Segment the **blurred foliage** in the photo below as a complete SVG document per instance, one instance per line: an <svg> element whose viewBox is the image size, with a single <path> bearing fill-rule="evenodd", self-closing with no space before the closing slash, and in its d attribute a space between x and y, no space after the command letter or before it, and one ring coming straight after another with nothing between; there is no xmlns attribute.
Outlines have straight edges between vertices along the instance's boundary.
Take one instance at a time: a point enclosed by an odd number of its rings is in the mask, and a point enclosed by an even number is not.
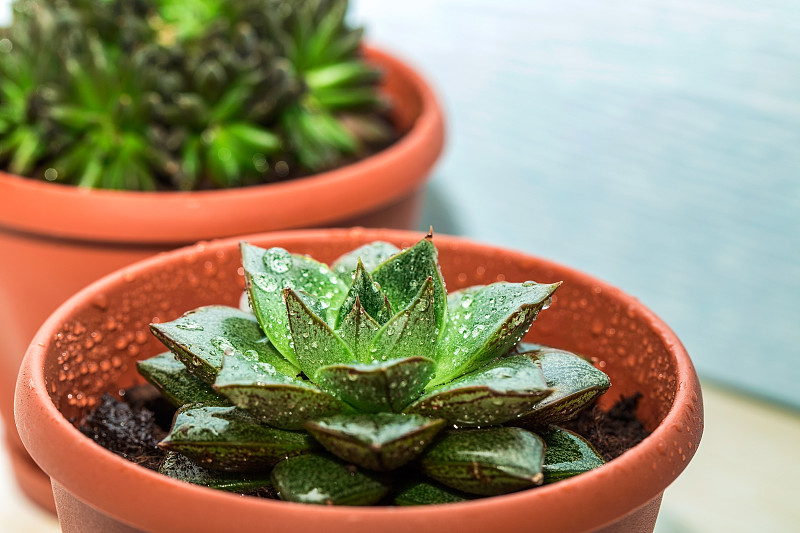
<svg viewBox="0 0 800 533"><path fill-rule="evenodd" d="M362 60L360 53L362 31L346 25L347 0L16 0L12 26L0 29L0 167L13 173L89 187L142 190L226 187L268 182L322 171L374 152L392 141L395 133L384 117L387 105L376 89L381 74Z"/></svg>

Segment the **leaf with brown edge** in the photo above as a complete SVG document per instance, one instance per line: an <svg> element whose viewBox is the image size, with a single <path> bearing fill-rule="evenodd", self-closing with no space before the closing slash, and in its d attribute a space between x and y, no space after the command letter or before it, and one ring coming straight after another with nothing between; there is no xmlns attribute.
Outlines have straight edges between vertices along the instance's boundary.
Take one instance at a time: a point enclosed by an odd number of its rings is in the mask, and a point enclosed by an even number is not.
<svg viewBox="0 0 800 533"><path fill-rule="evenodd" d="M299 374L299 369L280 354L265 335L253 315L231 307L221 306L205 306L186 313L172 322L150 324L150 328L154 335L172 351L191 373L212 386L221 366L224 355L233 353L254 354L258 360L273 365L279 372L292 376Z"/></svg>
<svg viewBox="0 0 800 533"><path fill-rule="evenodd" d="M558 424L572 418L581 410L609 388L610 384L608 376L585 359L573 353L553 348L542 348L524 355L540 361L548 387L554 390L552 394L533 406L530 410L511 423L515 425L532 428L544 427L550 424Z"/></svg>
<svg viewBox="0 0 800 533"><path fill-rule="evenodd" d="M603 465L605 461L597 450L586 440L574 432L555 426L549 426L547 430L540 433L547 446L544 461L544 483L550 483L578 475Z"/></svg>
<svg viewBox="0 0 800 533"><path fill-rule="evenodd" d="M433 374L435 367L433 360L423 357L415 356L401 359L393 359L383 362L378 361L370 363L332 365L320 368L315 379L320 386L336 395L343 401L364 413L389 412L399 412L420 395Z"/></svg>
<svg viewBox="0 0 800 533"><path fill-rule="evenodd" d="M448 301L448 312L445 332L437 347L437 373L429 387L443 384L479 367L511 350L528 330L538 314L550 301L553 294L561 283L539 284L534 282L514 283L499 282L490 285L472 287L450 294Z"/></svg>
<svg viewBox="0 0 800 533"><path fill-rule="evenodd" d="M271 478L274 486L282 500L300 503L324 505L370 505L376 503L387 494L389 487L388 481L379 475L359 469L327 455L314 453L292 457L276 465L272 472Z"/></svg>
<svg viewBox="0 0 800 533"><path fill-rule="evenodd" d="M188 372L184 364L177 360L172 352L166 352L136 363L138 371L145 379L159 390L164 397L176 408L186 404L199 402L209 406L225 406L231 404L224 397L220 397L208 384Z"/></svg>
<svg viewBox="0 0 800 533"><path fill-rule="evenodd" d="M304 423L313 418L348 411L349 407L333 396L321 390L311 382L279 374L271 365L255 361L251 361L239 356L226 356L214 386L216 391L227 398L232 404L246 411L262 422L274 427L290 430L302 429Z"/></svg>
<svg viewBox="0 0 800 533"><path fill-rule="evenodd" d="M449 431L426 450L419 461L420 468L424 474L447 486L472 494L489 495L503 494L540 485L544 479L542 471L545 449L544 441L537 435L521 428L495 427L495 428Z"/></svg>
<svg viewBox="0 0 800 533"><path fill-rule="evenodd" d="M314 448L314 442L307 434L276 429L262 425L251 415L235 407L205 407L198 404L189 404L178 410L169 434L159 444L160 448L180 453L199 465L216 470L244 472L252 472L271 467L288 456L304 453Z"/></svg>
<svg viewBox="0 0 800 533"><path fill-rule="evenodd" d="M517 418L552 392L547 386L539 363L524 355L516 355L499 360L449 383L432 389L424 396L406 408L403 412L447 419L448 423L463 427L474 427L498 425Z"/></svg>
<svg viewBox="0 0 800 533"><path fill-rule="evenodd" d="M417 415L407 415L392 413L376 413L370 414L335 415L308 422L305 427L311 435L330 452L346 461L371 470L387 471L395 469L409 462L418 456L444 426L445 421L441 419L433 419Z"/></svg>
<svg viewBox="0 0 800 533"><path fill-rule="evenodd" d="M162 462L159 467L159 473L184 482L240 494L270 487L272 485L269 473L263 472L246 473L240 472L227 472L207 469L194 463L184 456L176 452L169 452Z"/></svg>

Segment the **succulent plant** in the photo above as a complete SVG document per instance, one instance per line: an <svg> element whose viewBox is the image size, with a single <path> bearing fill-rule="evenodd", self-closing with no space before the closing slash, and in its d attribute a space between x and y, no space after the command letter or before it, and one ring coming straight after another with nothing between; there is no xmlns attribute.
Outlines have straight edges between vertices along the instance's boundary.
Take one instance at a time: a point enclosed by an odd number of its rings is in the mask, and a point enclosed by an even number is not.
<svg viewBox="0 0 800 533"><path fill-rule="evenodd" d="M511 492L566 478L603 464L603 459L585 439L558 426L609 388L608 377L582 357L563 350L519 343L541 310L547 308L559 284L497 282L447 294L431 234L404 251L382 241L369 244L344 255L330 266L280 248L264 249L241 243L246 289L240 308L209 306L190 311L172 322L151 324L151 330L171 351L140 362L138 371L178 408L170 433L159 445L169 452L160 472L189 482L234 491L272 487L283 500L323 504L366 505L384 501L405 505L451 502Z"/></svg>
<svg viewBox="0 0 800 533"><path fill-rule="evenodd" d="M362 30L350 28L343 20L348 0L183 0L15 0L13 26L0 30L0 164L12 172L89 187L150 190L161 188L188 189L250 185L321 171L365 155L390 143L395 134L381 114L387 106L376 90L380 74L362 60L360 52Z"/></svg>

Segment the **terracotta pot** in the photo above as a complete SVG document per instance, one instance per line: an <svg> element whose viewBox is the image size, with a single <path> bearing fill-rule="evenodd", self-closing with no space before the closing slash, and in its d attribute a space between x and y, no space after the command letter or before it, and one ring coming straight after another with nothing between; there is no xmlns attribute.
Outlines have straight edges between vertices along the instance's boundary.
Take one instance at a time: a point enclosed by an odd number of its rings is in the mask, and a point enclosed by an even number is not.
<svg viewBox="0 0 800 533"><path fill-rule="evenodd" d="M499 280L564 281L550 309L540 315L526 339L572 350L597 358L613 384L601 403L607 407L622 395L643 392L638 414L652 434L624 455L589 473L540 488L458 504L409 508L331 508L244 497L179 482L132 464L85 438L74 426L106 390L114 392L142 381L133 363L164 349L148 332L148 322L172 320L187 310L210 303L236 305L243 286L236 238L201 244L151 258L95 282L62 305L44 324L27 351L16 387L16 417L19 433L32 457L52 478L63 531L218 531L228 529L233 516L239 531L262 531L264 527L297 532L482 532L557 531L561 533L589 532L652 532L663 490L676 478L696 451L702 432L703 413L700 389L691 360L673 332L638 300L590 276L546 260L446 236L436 236L444 275L450 290ZM386 240L405 247L420 239L420 233L358 229L346 230L310 230L248 236L245 240L264 247L279 246L329 262L344 252L372 240Z"/></svg>
<svg viewBox="0 0 800 533"><path fill-rule="evenodd" d="M367 49L367 57L385 71L385 92L394 103L394 120L405 136L393 146L367 159L330 172L288 182L237 189L195 192L143 192L89 191L0 173L0 318L2 341L0 345L0 408L8 429L13 427L12 402L13 381L26 346L41 323L54 308L81 287L111 271L161 251L202 240L253 232L303 227L360 225L411 229L417 226L422 203L424 182L443 147L443 122L441 110L431 89L419 75L400 60L377 50ZM19 478L23 488L38 501L42 500L35 486L26 482ZM9 431L9 445L23 451L16 435Z"/></svg>

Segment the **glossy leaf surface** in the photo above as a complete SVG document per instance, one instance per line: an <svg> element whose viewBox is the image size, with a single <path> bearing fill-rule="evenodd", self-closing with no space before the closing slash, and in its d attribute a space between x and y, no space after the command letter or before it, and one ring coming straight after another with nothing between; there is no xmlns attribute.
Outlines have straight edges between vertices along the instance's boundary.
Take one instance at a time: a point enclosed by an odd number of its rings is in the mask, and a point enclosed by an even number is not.
<svg viewBox="0 0 800 533"><path fill-rule="evenodd" d="M198 378L189 373L184 364L177 360L172 352L166 352L136 363L140 374L149 382L155 386L172 405L179 407L185 404L198 402L208 406L225 406L231 404L224 398L219 396L214 389Z"/></svg>
<svg viewBox="0 0 800 533"><path fill-rule="evenodd" d="M267 336L280 353L299 366L291 341L286 305L283 298L283 289L288 288L302 290L314 296L326 307L339 306L347 291L347 287L327 266L308 257L292 254L281 248L272 248L268 250L245 243L241 243L242 262L244 267L246 284L256 317Z"/></svg>
<svg viewBox="0 0 800 533"><path fill-rule="evenodd" d="M541 363L547 386L553 390L552 394L533 406L531 410L512 423L524 427L544 427L550 424L557 424L573 418L577 413L609 388L610 382L607 375L580 356L566 351L550 348L543 348L537 351L529 352L528 355L537 359Z"/></svg>
<svg viewBox="0 0 800 533"><path fill-rule="evenodd" d="M431 385L443 384L492 360L507 353L525 334L542 308L546 306L559 284L515 283L498 282L491 285L473 287L452 293L449 297L446 330L438 346L437 359L438 370Z"/></svg>
<svg viewBox="0 0 800 533"><path fill-rule="evenodd" d="M248 360L242 357L232 356L225 358L222 368L213 387L236 406L250 413L260 421L274 427L291 430L300 429L307 420L344 411L348 409L340 400L321 390L311 382L282 375L270 365Z"/></svg>
<svg viewBox="0 0 800 533"><path fill-rule="evenodd" d="M450 487L473 494L488 495L502 494L540 485L543 480L542 469L545 445L539 436L520 428L496 427L496 428L450 431L428 449L419 462L421 470L428 476Z"/></svg>
<svg viewBox="0 0 800 533"><path fill-rule="evenodd" d="M430 235L413 246L402 251L384 261L372 271L372 276L386 294L392 307L395 312L406 308L416 299L423 284L428 278L432 278L433 288L435 327L440 334L444 325L447 309L447 296L444 283L438 263L437 251Z"/></svg>
<svg viewBox="0 0 800 533"><path fill-rule="evenodd" d="M380 325L371 317L367 313L361 304L359 298L357 298L351 311L345 316L336 332L348 346L351 350L356 360L366 364L373 360L372 353L370 349L373 340L380 329Z"/></svg>
<svg viewBox="0 0 800 533"><path fill-rule="evenodd" d="M340 327L343 319L352 311L357 298L367 314L376 322L381 325L386 323L392 316L392 312L391 307L387 298L372 278L359 260L352 283L341 307L336 322L336 328Z"/></svg>
<svg viewBox="0 0 800 533"><path fill-rule="evenodd" d="M325 505L370 505L379 501L389 490L389 484L379 476L346 464L337 459L317 454L308 454L289 458L275 466L271 476L273 484L281 499L292 502Z"/></svg>
<svg viewBox="0 0 800 533"><path fill-rule="evenodd" d="M319 370L316 377L317 383L323 388L336 394L340 399L364 413L391 412L399 412L420 395L433 374L435 366L431 359L420 357L407 358L363 364L333 365L324 367Z"/></svg>
<svg viewBox="0 0 800 533"><path fill-rule="evenodd" d="M258 471L272 466L286 457L306 452L314 448L315 444L307 434L300 432L293 432L272 428L262 425L251 415L235 407L196 407L200 404L189 404L178 411L169 434L158 446L182 454L201 466L217 470L234 471Z"/></svg>
<svg viewBox="0 0 800 533"><path fill-rule="evenodd" d="M435 284L431 278L427 278L422 285L416 297L409 303L407 307L391 318L377 333L372 342L370 353L374 359L383 361L405 357L418 356L433 358L436 353L436 345L438 338L435 313Z"/></svg>
<svg viewBox="0 0 800 533"><path fill-rule="evenodd" d="M518 355L501 359L451 382L433 389L405 410L405 412L446 419L449 423L464 427L488 426L502 424L528 411L551 392L547 385L539 363L524 355Z"/></svg>
<svg viewBox="0 0 800 533"><path fill-rule="evenodd" d="M402 506L408 506L439 504L463 502L475 497L429 480L425 479L417 479L403 486L397 493L394 498L395 505Z"/></svg>
<svg viewBox="0 0 800 533"><path fill-rule="evenodd" d="M545 484L568 478L604 465L605 461L597 450L587 441L575 433L555 426L550 426L547 431L540 433L546 444L546 449L543 470Z"/></svg>
<svg viewBox="0 0 800 533"><path fill-rule="evenodd" d="M179 453L169 452L159 467L159 473L175 479L189 483L237 493L245 493L272 486L271 480L268 472L256 472L252 473L216 471L201 467Z"/></svg>
<svg viewBox="0 0 800 533"><path fill-rule="evenodd" d="M253 315L231 307L219 306L205 306L189 312L172 322L151 324L150 328L154 335L169 348L185 365L188 370L208 384L212 385L221 366L224 355L238 353L256 357L260 361L273 365L279 372L293 376L299 374L299 369L282 357L264 334Z"/></svg>
<svg viewBox="0 0 800 533"><path fill-rule="evenodd" d="M343 339L337 335L325 321L312 311L299 295L291 289L285 289L284 294L288 316L288 321L292 337L296 339L293 343L294 349L299 366L307 376L313 377L319 368L327 365L353 362L355 357Z"/></svg>
<svg viewBox="0 0 800 533"><path fill-rule="evenodd" d="M327 450L344 460L368 469L381 471L392 470L405 464L417 457L444 426L444 420L427 418L417 415L406 415L390 413L336 415L315 420L306 424L306 428L316 440L322 444Z"/></svg>

